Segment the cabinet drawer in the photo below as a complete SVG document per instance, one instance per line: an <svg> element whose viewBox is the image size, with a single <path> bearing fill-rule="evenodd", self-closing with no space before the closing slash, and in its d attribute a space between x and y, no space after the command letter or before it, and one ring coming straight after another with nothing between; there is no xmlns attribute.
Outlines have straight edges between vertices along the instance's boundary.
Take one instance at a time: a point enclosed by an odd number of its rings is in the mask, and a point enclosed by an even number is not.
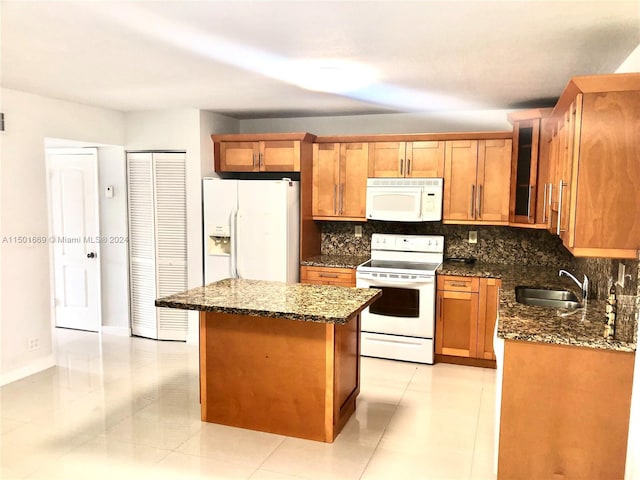
<svg viewBox="0 0 640 480"><path fill-rule="evenodd" d="M355 287L355 269L349 268L323 267L315 267L301 266L301 282L304 283L325 284L345 286Z"/></svg>
<svg viewBox="0 0 640 480"><path fill-rule="evenodd" d="M479 292L479 277L447 276L438 276L437 284L438 290L465 292Z"/></svg>

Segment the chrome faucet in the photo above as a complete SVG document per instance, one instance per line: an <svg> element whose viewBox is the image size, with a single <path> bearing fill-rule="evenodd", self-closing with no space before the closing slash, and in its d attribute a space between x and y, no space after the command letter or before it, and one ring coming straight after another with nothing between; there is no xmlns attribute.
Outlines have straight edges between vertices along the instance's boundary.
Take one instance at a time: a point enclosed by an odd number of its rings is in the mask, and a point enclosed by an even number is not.
<svg viewBox="0 0 640 480"><path fill-rule="evenodd" d="M581 282L573 275L569 272L562 269L558 271L560 277L565 275L572 279L577 285L581 287L582 291L583 301L587 301L588 294L589 282L587 277L585 274L584 277L583 282Z"/></svg>

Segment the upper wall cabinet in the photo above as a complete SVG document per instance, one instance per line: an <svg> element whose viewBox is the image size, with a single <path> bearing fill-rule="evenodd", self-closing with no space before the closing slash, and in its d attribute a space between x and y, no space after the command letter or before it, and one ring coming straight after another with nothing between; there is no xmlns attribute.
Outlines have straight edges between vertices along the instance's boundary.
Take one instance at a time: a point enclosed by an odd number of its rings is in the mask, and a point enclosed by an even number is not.
<svg viewBox="0 0 640 480"><path fill-rule="evenodd" d="M547 210L549 189L548 178L548 157L546 150L548 143L546 136L546 130L541 129L543 119L549 116L553 109L534 109L525 111L515 112L507 116L509 120L513 125L513 146L511 166L510 223L515 224L538 224L544 228L548 214Z"/></svg>
<svg viewBox="0 0 640 480"><path fill-rule="evenodd" d="M442 177L444 164L444 141L431 141L393 142L382 141L369 143L369 171L368 176L372 178L391 177L412 177L417 178Z"/></svg>
<svg viewBox="0 0 640 480"><path fill-rule="evenodd" d="M446 141L443 205L443 222L448 223L505 225L509 222L509 204L512 138L468 140Z"/></svg>
<svg viewBox="0 0 640 480"><path fill-rule="evenodd" d="M214 163L216 172L300 172L301 159L306 157L310 159L311 145L315 137L307 133L286 133L282 134L247 134L211 135L214 143Z"/></svg>
<svg viewBox="0 0 640 480"><path fill-rule="evenodd" d="M616 74L608 75L576 77L571 80L559 100L550 119L552 123L552 138L550 142L550 157L555 187L551 198L552 218L550 227L561 237L564 245L576 256L589 256L619 258L637 258L640 247L640 149L640 74Z"/></svg>
<svg viewBox="0 0 640 480"><path fill-rule="evenodd" d="M313 181L312 214L315 220L339 220L366 221L366 192L368 157L368 143L364 142L354 143L314 143L313 148Z"/></svg>

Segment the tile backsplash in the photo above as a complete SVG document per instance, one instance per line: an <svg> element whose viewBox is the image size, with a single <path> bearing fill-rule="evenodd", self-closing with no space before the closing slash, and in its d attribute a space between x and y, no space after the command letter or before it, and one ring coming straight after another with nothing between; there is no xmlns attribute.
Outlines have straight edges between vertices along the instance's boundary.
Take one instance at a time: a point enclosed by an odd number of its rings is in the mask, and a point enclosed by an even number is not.
<svg viewBox="0 0 640 480"><path fill-rule="evenodd" d="M616 328L620 331L632 331L635 342L637 333L638 312L640 312L640 262L636 260L625 260L602 258L574 258L564 247L560 239L545 230L538 230L508 227L459 225L447 225L437 222L414 223L380 222L355 223L351 222L322 222L322 254L342 254L366 256L370 255L371 237L372 233L382 233L434 235L445 235L445 257L475 257L478 261L488 263L548 266L568 269L579 278L585 273L590 281L589 295L591 299L605 300L608 294L611 283L617 280L619 263L624 263L626 272L625 287L616 286L619 303ZM469 231L477 231L478 240L476 244L468 243ZM362 238L355 238L355 225L363 226Z"/></svg>
<svg viewBox="0 0 640 480"><path fill-rule="evenodd" d="M606 299L611 284L617 280L618 274L618 267L621 263L625 265L625 277L624 287L616 285L617 306L616 317L616 334L624 338L632 338L637 342L637 334L638 312L640 312L640 263L636 260L629 260L598 258L575 258L575 270L581 274L586 274L590 282L590 297L602 300Z"/></svg>
<svg viewBox="0 0 640 480"><path fill-rule="evenodd" d="M369 222L358 224L351 222L322 222L322 254L345 254L366 256L370 254L371 238L372 233L383 233L432 235L445 235L445 257L475 257L480 262L500 264L511 264L568 267L573 265L573 257L562 245L560 240L545 230L532 230L509 227L456 225L447 225L437 222L413 223L385 222ZM478 241L475 245L468 242L469 231L477 231ZM356 238L354 234L355 225L363 225L363 238Z"/></svg>

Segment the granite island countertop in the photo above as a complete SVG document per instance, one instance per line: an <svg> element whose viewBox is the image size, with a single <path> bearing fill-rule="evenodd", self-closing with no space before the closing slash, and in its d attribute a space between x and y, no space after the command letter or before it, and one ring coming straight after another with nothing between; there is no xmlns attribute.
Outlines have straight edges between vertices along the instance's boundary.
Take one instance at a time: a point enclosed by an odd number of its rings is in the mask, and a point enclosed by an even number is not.
<svg viewBox="0 0 640 480"><path fill-rule="evenodd" d="M345 324L349 318L369 305L383 293L378 289L367 289L325 285L303 284L290 284L279 282L236 279L226 279L155 300L155 306L222 313L236 314L326 323Z"/></svg>
<svg viewBox="0 0 640 480"><path fill-rule="evenodd" d="M472 265L450 262L446 262L438 269L437 274L444 275L475 276L489 278L500 278L502 282L499 303L498 338L577 346L631 352L636 351L637 324L631 328L617 329L615 339L604 339L605 301L588 300L584 307L573 310L524 305L515 301L515 287L521 285L540 288L565 289L573 291L580 299L581 295L579 287L567 277L559 277L558 272L561 267L538 267L518 265L505 265L476 263Z"/></svg>

